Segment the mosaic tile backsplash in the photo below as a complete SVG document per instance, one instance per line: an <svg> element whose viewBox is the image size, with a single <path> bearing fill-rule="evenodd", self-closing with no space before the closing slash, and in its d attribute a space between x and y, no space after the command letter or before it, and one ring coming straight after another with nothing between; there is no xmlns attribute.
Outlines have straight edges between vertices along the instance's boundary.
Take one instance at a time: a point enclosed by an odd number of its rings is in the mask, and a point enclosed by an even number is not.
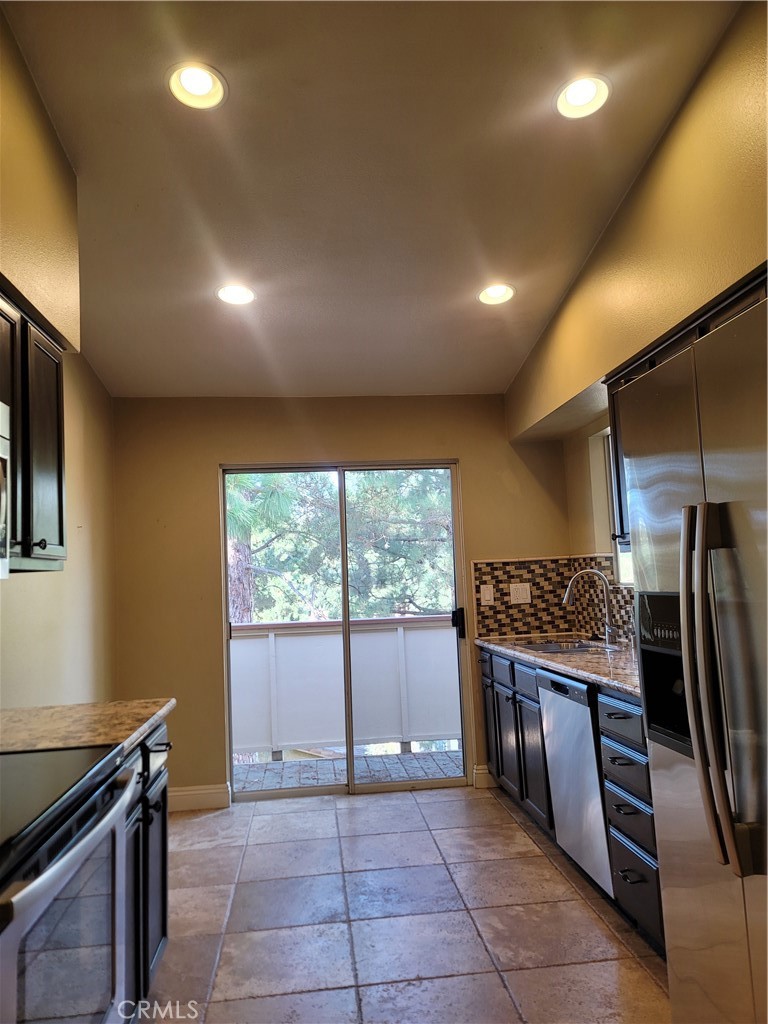
<svg viewBox="0 0 768 1024"><path fill-rule="evenodd" d="M596 568L603 572L611 583L611 598L614 623L629 638L633 633L633 587L614 584L613 555L591 555L497 561L479 561L473 563L473 588L478 635L482 637L520 633L579 632L602 634L604 627L603 598L602 586L596 578L582 577L575 586L575 602L573 606L563 606L562 601L568 582L575 573L584 568ZM508 586L514 583L530 583L531 603L512 604ZM494 587L494 605L480 605L480 587L489 584Z"/></svg>

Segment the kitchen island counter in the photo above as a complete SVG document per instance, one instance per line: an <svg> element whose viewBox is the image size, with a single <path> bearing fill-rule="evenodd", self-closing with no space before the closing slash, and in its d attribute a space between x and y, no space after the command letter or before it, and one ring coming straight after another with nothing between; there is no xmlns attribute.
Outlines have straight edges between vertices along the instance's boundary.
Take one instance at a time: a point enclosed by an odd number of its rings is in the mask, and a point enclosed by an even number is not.
<svg viewBox="0 0 768 1024"><path fill-rule="evenodd" d="M532 651L520 642L532 639L522 635L507 635L475 639L476 645L510 658L552 671L559 672L639 699L641 695L637 662L634 645L628 645L615 651L604 651L596 649L564 653L546 653ZM560 639L571 639L570 635Z"/></svg>
<svg viewBox="0 0 768 1024"><path fill-rule="evenodd" d="M166 718L176 705L176 698L154 698L52 706L6 709L0 715L0 753L79 747L122 744L127 752L133 748Z"/></svg>

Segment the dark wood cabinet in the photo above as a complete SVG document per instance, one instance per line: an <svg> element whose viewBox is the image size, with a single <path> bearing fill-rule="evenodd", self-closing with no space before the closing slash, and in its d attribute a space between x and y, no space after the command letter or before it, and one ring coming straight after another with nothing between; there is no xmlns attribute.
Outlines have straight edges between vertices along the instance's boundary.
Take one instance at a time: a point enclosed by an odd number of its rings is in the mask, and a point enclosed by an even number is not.
<svg viewBox="0 0 768 1024"><path fill-rule="evenodd" d="M140 801L129 815L126 827L126 999L135 1005L142 997L142 963L141 952L143 944L143 879L144 813Z"/></svg>
<svg viewBox="0 0 768 1024"><path fill-rule="evenodd" d="M508 792L519 801L523 799L522 777L520 765L519 736L516 702L516 696L513 691L495 683L494 690L495 707L498 725L499 747L499 781Z"/></svg>
<svg viewBox="0 0 768 1024"><path fill-rule="evenodd" d="M523 804L534 820L546 830L551 831L553 824L542 726L541 709L539 703L519 693L517 699L520 756L523 779Z"/></svg>
<svg viewBox="0 0 768 1024"><path fill-rule="evenodd" d="M552 816L535 668L484 651L480 658L488 755L488 767L503 789L522 805L540 826L552 833Z"/></svg>
<svg viewBox="0 0 768 1024"><path fill-rule="evenodd" d="M148 788L143 798L145 809L144 859L145 875L144 884L144 976L147 990L157 968L168 937L168 907L167 818L168 772L164 767Z"/></svg>
<svg viewBox="0 0 768 1024"><path fill-rule="evenodd" d="M0 400L10 408L11 443L10 494L10 571L22 571L60 569L66 556L64 456L63 351L59 345L0 296Z"/></svg>

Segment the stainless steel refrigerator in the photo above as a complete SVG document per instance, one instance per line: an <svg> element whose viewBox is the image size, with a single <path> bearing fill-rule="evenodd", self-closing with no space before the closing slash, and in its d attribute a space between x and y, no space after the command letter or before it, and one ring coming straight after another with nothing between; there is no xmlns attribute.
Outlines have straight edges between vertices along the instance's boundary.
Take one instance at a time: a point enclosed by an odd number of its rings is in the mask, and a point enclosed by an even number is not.
<svg viewBox="0 0 768 1024"><path fill-rule="evenodd" d="M651 778L672 1013L675 1024L740 1024L766 1021L766 472L766 300L762 300L616 392L616 422L623 451L637 607L641 673L648 733Z"/></svg>

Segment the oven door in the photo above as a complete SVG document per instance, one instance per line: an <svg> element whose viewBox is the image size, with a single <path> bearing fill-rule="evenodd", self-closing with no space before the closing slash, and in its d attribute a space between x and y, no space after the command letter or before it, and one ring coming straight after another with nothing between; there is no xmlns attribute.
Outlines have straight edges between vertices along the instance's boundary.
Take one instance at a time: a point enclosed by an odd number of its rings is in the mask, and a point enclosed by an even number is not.
<svg viewBox="0 0 768 1024"><path fill-rule="evenodd" d="M125 998L125 926L126 814L133 795L135 771L123 773L109 785L113 795L100 819L32 881L14 882L0 897L0 1018L3 1024L66 1024L109 1024L126 1019L119 1013Z"/></svg>

